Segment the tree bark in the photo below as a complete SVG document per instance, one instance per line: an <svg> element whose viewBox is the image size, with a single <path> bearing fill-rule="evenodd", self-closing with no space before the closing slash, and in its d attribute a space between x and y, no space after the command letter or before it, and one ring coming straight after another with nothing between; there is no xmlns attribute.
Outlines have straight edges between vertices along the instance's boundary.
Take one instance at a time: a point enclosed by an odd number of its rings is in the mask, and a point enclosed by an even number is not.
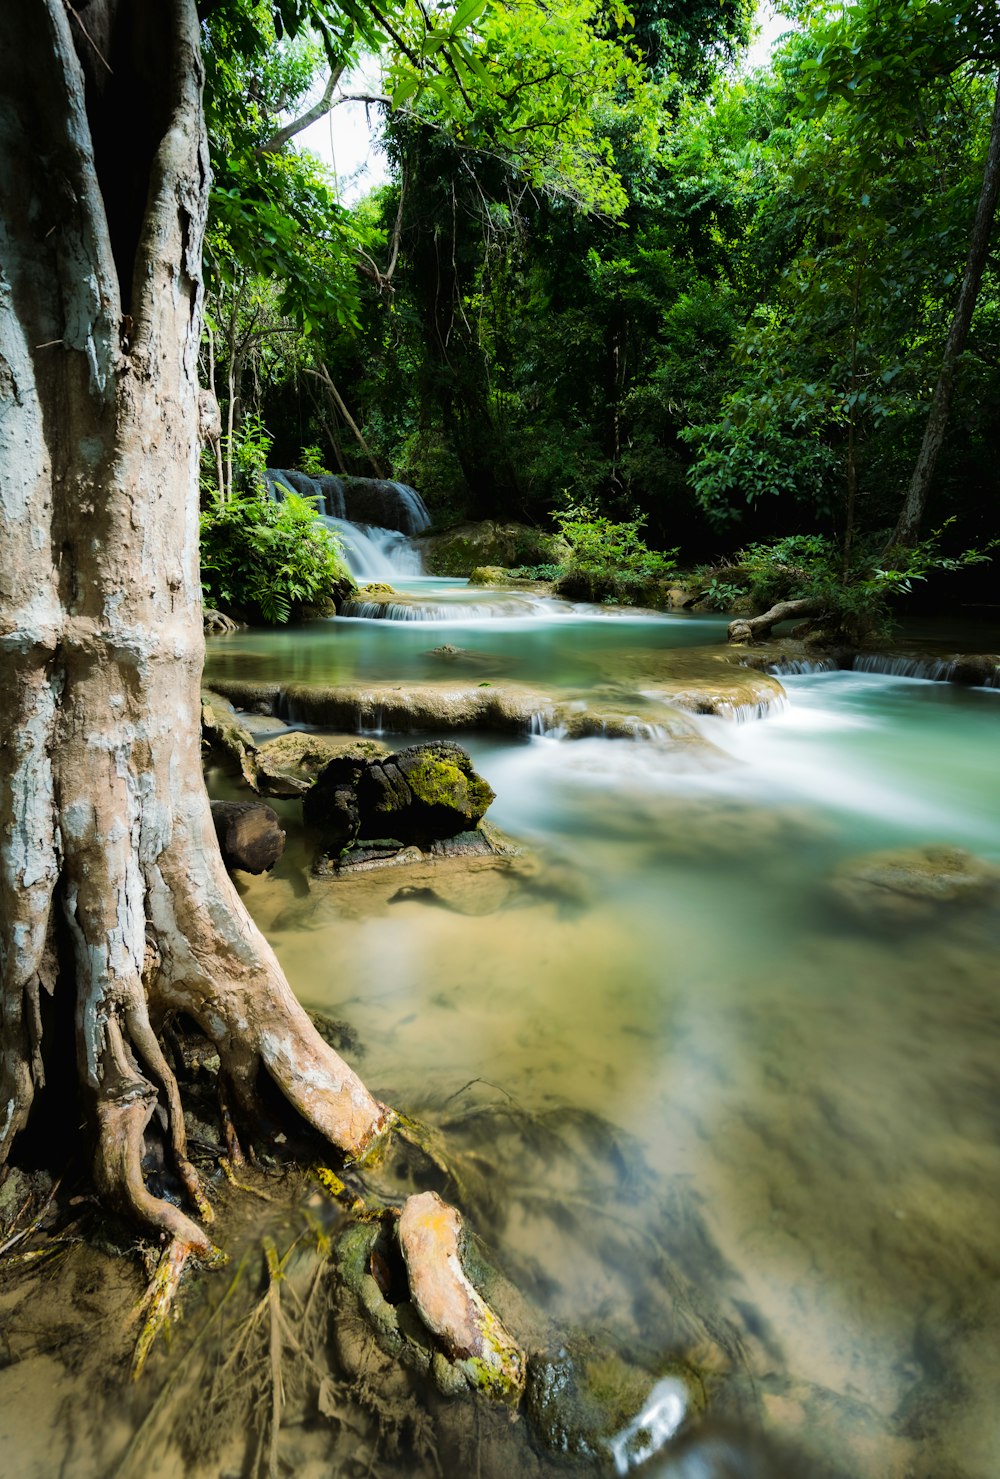
<svg viewBox="0 0 1000 1479"><path fill-rule="evenodd" d="M948 424L958 363L968 334L987 258L1000 185L1000 78L998 74L988 150L967 260L920 449L900 515L888 547L910 547L916 543Z"/></svg>
<svg viewBox="0 0 1000 1479"><path fill-rule="evenodd" d="M798 598L777 603L765 613L751 618L741 617L730 623L727 632L727 641L752 644L759 639L768 637L775 626L784 621L811 616L821 615L825 609L821 600L814 598Z"/></svg>
<svg viewBox="0 0 1000 1479"><path fill-rule="evenodd" d="M145 1129L158 1099L168 1108L172 1153L196 1214L210 1216L187 1155L178 1087L154 1031L164 1013L182 1009L214 1041L225 1069L248 1104L263 1066L298 1111L349 1157L361 1156L393 1118L312 1027L222 866L201 770L199 696L203 643L198 558L198 354L201 314L201 252L209 176L200 98L199 29L194 0L96 0L87 8L88 40L62 0L5 0L0 9L0 469L0 675L6 702L0 754L0 1164L26 1123L45 1072L42 995L74 1019L79 1075L96 1137L95 1178L107 1199L135 1220L204 1256L213 1251L209 1236L191 1215L148 1193L139 1166ZM116 118L130 170L143 160L128 131L150 134L143 191L120 189L112 111L123 106L125 79L144 104L141 116ZM141 195L141 218L124 220ZM111 68L103 77L92 46Z"/></svg>

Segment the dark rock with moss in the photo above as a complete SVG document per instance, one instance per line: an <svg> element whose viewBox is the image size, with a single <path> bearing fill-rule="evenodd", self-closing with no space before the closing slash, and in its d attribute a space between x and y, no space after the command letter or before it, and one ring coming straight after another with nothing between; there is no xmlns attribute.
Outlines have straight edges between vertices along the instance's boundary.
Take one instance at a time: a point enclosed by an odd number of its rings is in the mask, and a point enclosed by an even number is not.
<svg viewBox="0 0 1000 1479"><path fill-rule="evenodd" d="M474 829L494 798L494 791L474 769L470 757L460 746L447 742L414 745L383 758L370 760L348 755L331 760L304 799L304 813L307 824L321 832L328 852L340 852L358 841L388 839L404 844L424 845Z"/></svg>
<svg viewBox="0 0 1000 1479"><path fill-rule="evenodd" d="M304 797L303 810L306 823L322 833L326 847L333 852L341 851L357 840L361 833L361 814L358 799L360 782L369 762L358 757L342 756L331 760L320 774L315 784Z"/></svg>

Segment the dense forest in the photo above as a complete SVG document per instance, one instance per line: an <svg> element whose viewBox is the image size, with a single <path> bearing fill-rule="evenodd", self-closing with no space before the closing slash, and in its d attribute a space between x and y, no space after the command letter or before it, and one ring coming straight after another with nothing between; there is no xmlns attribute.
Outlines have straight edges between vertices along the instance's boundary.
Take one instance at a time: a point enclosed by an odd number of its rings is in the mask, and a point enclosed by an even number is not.
<svg viewBox="0 0 1000 1479"><path fill-rule="evenodd" d="M384 92L364 94L380 120L393 178L349 210L338 203L335 182L315 156L295 150L296 130L350 95L356 36L282 38L263 15L249 45L222 19L211 23L207 88L216 174L209 231L210 334L203 365L222 405L223 437L205 470L206 497L262 463L395 477L420 489L438 527L492 517L552 528L554 519L594 520L692 564L716 562L753 543L757 566L784 560L866 596L892 593L973 545L985 550L997 532L994 440L1000 402L1000 307L993 226L1000 162L996 76L1000 39L994 6L963 1L785 5L788 27L766 69L740 70L755 18L748 2L483 6L471 0L425 31L383 27ZM966 574L965 599L987 598Z"/></svg>
<svg viewBox="0 0 1000 1479"><path fill-rule="evenodd" d="M1000 833L997 435L1000 428L1000 19L995 0L31 0L0 0L0 1162L0 1447L9 1479L226 1479L510 1479L992 1479L996 1469ZM347 103L366 108L387 164L386 180L355 199L303 139ZM761 17L784 27L765 66L749 63Z"/></svg>

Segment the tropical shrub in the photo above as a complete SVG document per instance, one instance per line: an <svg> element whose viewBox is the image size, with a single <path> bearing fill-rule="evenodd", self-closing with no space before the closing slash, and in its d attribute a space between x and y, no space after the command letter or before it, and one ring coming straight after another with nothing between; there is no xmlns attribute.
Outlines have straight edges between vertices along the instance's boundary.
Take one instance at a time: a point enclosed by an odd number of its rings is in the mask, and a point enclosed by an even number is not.
<svg viewBox="0 0 1000 1479"><path fill-rule="evenodd" d="M655 594L657 584L676 568L676 549L664 552L650 550L639 535L645 521L640 518L617 522L584 506L573 505L557 516L556 521L570 552L557 583L558 592L573 599L631 604L650 600Z"/></svg>
<svg viewBox="0 0 1000 1479"><path fill-rule="evenodd" d="M910 594L914 585L936 572L948 572L989 561L989 553L971 548L953 556L942 551L941 540L948 523L913 548L885 549L885 537L871 536L856 542L847 561L838 542L822 534L798 535L750 545L737 553L732 561L698 572L707 582L704 601L720 610L763 613L780 601L804 598L818 600L824 609L819 624L851 641L885 638L894 630L897 600Z"/></svg>
<svg viewBox="0 0 1000 1479"><path fill-rule="evenodd" d="M336 595L352 585L336 536L320 521L310 503L287 488L282 503L274 503L257 491L235 493L225 504L215 501L201 515L202 586L206 604L249 620L282 625L309 607L328 608Z"/></svg>

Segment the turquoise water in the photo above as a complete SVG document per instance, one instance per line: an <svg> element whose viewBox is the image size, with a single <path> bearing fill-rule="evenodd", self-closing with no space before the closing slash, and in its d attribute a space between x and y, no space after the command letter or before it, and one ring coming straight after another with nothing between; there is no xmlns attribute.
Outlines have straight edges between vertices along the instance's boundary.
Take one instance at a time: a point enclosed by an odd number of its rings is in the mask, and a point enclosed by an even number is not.
<svg viewBox="0 0 1000 1479"><path fill-rule="evenodd" d="M955 905L900 921L846 907L834 879L847 860L882 850L953 844L1000 865L1000 693L854 672L785 678L788 707L752 724L699 717L706 750L618 740L460 736L498 794L489 817L533 851L528 877L500 870L463 879L440 869L337 883L309 881L306 844L296 835L274 876L249 883L246 896L303 1000L352 1023L367 1051L360 1066L379 1093L416 1111L491 1162L495 1196L484 1238L526 1295L562 1328L597 1330L653 1371L679 1344L665 1282L678 1277L700 1322L732 1334L739 1352L723 1383L753 1392L737 1409L737 1468L677 1468L677 1474L755 1473L986 1479L998 1469L997 1356L989 1330L1000 1310L997 913ZM641 693L644 674L715 661L721 623L707 618L633 617L576 608L469 621L465 593L452 585L453 621L328 623L292 634L243 634L212 645L208 674L321 681L441 676L430 647L450 643L491 679L514 675L583 694L611 683ZM609 1181L586 1134L569 1139L557 1163L488 1119L513 1105L528 1115L584 1115L624 1137L621 1176ZM758 1472L750 1457L757 1431L786 1455ZM707 1359L704 1330L684 1359Z"/></svg>
<svg viewBox="0 0 1000 1479"><path fill-rule="evenodd" d="M206 671L207 678L253 676L262 680L327 684L361 681L499 680L507 678L565 687L596 682L609 670L614 672L617 655L627 651L650 654L669 648L692 648L717 639L724 633L725 618L681 613L666 616L637 615L622 608L576 607L554 600L469 587L466 581L424 579L395 583L400 592L418 594L434 609L449 609L452 614L426 621L389 621L378 619L338 619L310 623L285 631L246 631L212 641ZM485 607L491 614L475 615ZM441 653L442 646L458 650Z"/></svg>

